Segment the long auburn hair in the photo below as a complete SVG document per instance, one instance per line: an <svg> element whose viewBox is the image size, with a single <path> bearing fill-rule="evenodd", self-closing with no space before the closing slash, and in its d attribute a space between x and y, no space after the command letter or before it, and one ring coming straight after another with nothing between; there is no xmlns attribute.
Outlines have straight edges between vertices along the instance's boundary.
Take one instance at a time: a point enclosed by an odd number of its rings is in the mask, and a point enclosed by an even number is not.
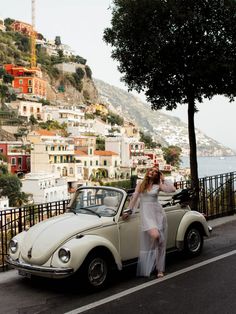
<svg viewBox="0 0 236 314"><path fill-rule="evenodd" d="M163 174L159 171L157 171L157 173L153 176L152 183L155 184L159 185L161 180L161 175Z"/></svg>
<svg viewBox="0 0 236 314"><path fill-rule="evenodd" d="M139 192L141 193L146 192L149 185L152 184L158 184L159 186L160 182L161 173L162 172L158 171L157 172L151 179L149 176L149 171L147 171L141 184L140 183Z"/></svg>

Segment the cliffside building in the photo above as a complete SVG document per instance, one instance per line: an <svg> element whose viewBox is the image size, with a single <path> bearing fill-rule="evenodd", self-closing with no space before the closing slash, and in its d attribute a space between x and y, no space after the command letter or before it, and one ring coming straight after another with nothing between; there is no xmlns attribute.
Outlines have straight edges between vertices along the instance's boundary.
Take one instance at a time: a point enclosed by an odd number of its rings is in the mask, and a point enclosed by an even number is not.
<svg viewBox="0 0 236 314"><path fill-rule="evenodd" d="M22 190L23 192L31 194L33 202L36 204L65 200L69 199L68 189L66 180L58 175L54 173L28 173L22 181Z"/></svg>
<svg viewBox="0 0 236 314"><path fill-rule="evenodd" d="M6 72L14 77L13 82L12 80L12 85L15 90L17 94L24 94L33 96L37 98L41 98L45 99L46 97L46 86L47 82L42 78L42 73L40 69L38 68L31 69L21 66L16 66L12 64L6 64L5 63L4 68Z"/></svg>
<svg viewBox="0 0 236 314"><path fill-rule="evenodd" d="M6 28L4 22L4 21L1 17L0 19L0 31L1 31L5 32Z"/></svg>
<svg viewBox="0 0 236 314"><path fill-rule="evenodd" d="M1 153L7 157L8 169L10 173L15 174L26 173L30 172L31 147L32 146L28 143L23 143L19 141L5 141L7 142L1 141L0 144L0 153Z"/></svg>

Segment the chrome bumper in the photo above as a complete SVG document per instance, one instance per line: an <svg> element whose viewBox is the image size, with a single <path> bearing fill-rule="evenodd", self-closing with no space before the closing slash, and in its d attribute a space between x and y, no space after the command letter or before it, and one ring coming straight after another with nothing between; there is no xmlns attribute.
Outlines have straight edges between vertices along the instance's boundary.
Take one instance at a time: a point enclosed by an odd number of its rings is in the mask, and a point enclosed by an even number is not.
<svg viewBox="0 0 236 314"><path fill-rule="evenodd" d="M23 275L28 274L44 277L53 278L63 278L67 277L73 273L74 272L73 268L59 268L53 267L37 266L25 263L18 260L14 260L8 255L5 260L7 264L19 270L19 274Z"/></svg>
<svg viewBox="0 0 236 314"><path fill-rule="evenodd" d="M208 225L208 229L209 233L211 233L213 229L212 227Z"/></svg>

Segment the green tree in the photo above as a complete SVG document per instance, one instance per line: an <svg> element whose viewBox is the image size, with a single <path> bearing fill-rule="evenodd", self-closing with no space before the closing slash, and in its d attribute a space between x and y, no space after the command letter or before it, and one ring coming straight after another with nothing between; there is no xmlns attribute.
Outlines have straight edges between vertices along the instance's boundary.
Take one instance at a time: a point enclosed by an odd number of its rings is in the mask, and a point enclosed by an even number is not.
<svg viewBox="0 0 236 314"><path fill-rule="evenodd" d="M86 74L89 79L92 79L92 71L88 65L86 65L85 68Z"/></svg>
<svg viewBox="0 0 236 314"><path fill-rule="evenodd" d="M107 116L107 119L108 123L112 125L113 127L113 125L117 125L122 126L124 124L124 120L123 117L120 116L111 111L110 110Z"/></svg>
<svg viewBox="0 0 236 314"><path fill-rule="evenodd" d="M19 207L20 207L27 204L29 201L29 195L31 195L24 192L19 192L15 194L14 199L14 206Z"/></svg>
<svg viewBox="0 0 236 314"><path fill-rule="evenodd" d="M14 135L17 140L20 138L25 137L26 137L29 132L30 131L26 128L28 127L21 126L23 127L19 127L16 134L15 132Z"/></svg>
<svg viewBox="0 0 236 314"><path fill-rule="evenodd" d="M9 91L7 86L3 84L1 85L0 86L0 91L1 105L3 106L4 103L9 94Z"/></svg>
<svg viewBox="0 0 236 314"><path fill-rule="evenodd" d="M4 175L8 173L8 170L7 165L3 164L0 164L0 175Z"/></svg>
<svg viewBox="0 0 236 314"><path fill-rule="evenodd" d="M14 79L15 78L11 75L7 73L3 75L3 83L7 83L5 84L10 83L11 84Z"/></svg>
<svg viewBox="0 0 236 314"><path fill-rule="evenodd" d="M23 35L19 33L16 33L17 38L16 43L16 47L17 45L18 49L22 51L22 52L29 53L30 49L30 40L28 36Z"/></svg>
<svg viewBox="0 0 236 314"><path fill-rule="evenodd" d="M8 158L7 160L7 156L2 153L0 153L0 161L1 161L7 162Z"/></svg>
<svg viewBox="0 0 236 314"><path fill-rule="evenodd" d="M2 67L0 67L0 78L4 78L3 77L6 73L5 69Z"/></svg>
<svg viewBox="0 0 236 314"><path fill-rule="evenodd" d="M12 31L11 25L15 20L10 18L6 18L4 21L4 23L6 27L6 31Z"/></svg>
<svg viewBox="0 0 236 314"><path fill-rule="evenodd" d="M37 124L38 122L36 118L35 118L33 114L31 114L29 120L30 124L33 125Z"/></svg>
<svg viewBox="0 0 236 314"><path fill-rule="evenodd" d="M63 50L62 49L58 49L60 50L57 50L58 56L58 60L60 63L64 61L65 57L64 56Z"/></svg>
<svg viewBox="0 0 236 314"><path fill-rule="evenodd" d="M105 149L105 138L98 136L96 139L96 150L100 150L104 151Z"/></svg>
<svg viewBox="0 0 236 314"><path fill-rule="evenodd" d="M78 67L77 69L76 67L76 74L78 78L79 81L83 79L85 74L84 70L82 68Z"/></svg>
<svg viewBox="0 0 236 314"><path fill-rule="evenodd" d="M142 132L140 132L140 141L145 143L146 148L156 148L158 146L156 142L153 141L151 136L148 134L146 134Z"/></svg>
<svg viewBox="0 0 236 314"><path fill-rule="evenodd" d="M172 145L171 145L167 147L162 147L163 154L165 159L167 163L178 168L181 162L181 155L182 149L180 147Z"/></svg>
<svg viewBox="0 0 236 314"><path fill-rule="evenodd" d="M19 202L19 197L23 192L20 191L21 189L22 184L20 180L16 175L8 174L4 174L0 176L0 195L4 196L8 196L9 200L9 205L12 206L18 206ZM24 202L26 202L25 195L22 194L22 198L24 195Z"/></svg>
<svg viewBox="0 0 236 314"><path fill-rule="evenodd" d="M81 64L85 65L87 61L87 60L82 57L78 55L76 56L75 57L75 62L79 63L77 64Z"/></svg>
<svg viewBox="0 0 236 314"><path fill-rule="evenodd" d="M188 103L188 119L192 186L195 190L194 203L197 207L199 189L197 159L197 152L194 119L194 115L197 110L196 101L201 102L206 98L210 99L217 94L226 95L231 101L236 94L236 0L211 0L205 1L185 0L155 0L137 1L115 0L112 9L112 16L111 27L104 30L104 40L113 47L112 57L119 62L119 69L123 76L123 80L131 90L133 89L139 92L144 91L148 101L155 110L165 107L168 111L174 109L180 104Z"/></svg>

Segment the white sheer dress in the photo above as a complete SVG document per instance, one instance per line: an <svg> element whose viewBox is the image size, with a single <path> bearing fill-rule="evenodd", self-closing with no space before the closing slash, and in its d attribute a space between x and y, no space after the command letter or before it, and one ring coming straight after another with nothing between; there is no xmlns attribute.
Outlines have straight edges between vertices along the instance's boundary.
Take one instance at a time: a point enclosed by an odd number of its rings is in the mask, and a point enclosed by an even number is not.
<svg viewBox="0 0 236 314"><path fill-rule="evenodd" d="M145 192L141 193L138 192L139 187L138 185L130 203L130 208L134 208L135 204L140 196L140 211L141 219L140 242L140 249L137 270L137 275L142 276L149 277L151 273L155 268L159 272L164 272L165 268L166 243L167 237L167 221L165 212L161 205L158 201L158 194L159 190L166 192L173 192L174 187L173 184L164 184L156 185L154 184L151 189ZM147 231L151 229L158 229L160 236L159 240L156 240L151 237Z"/></svg>

